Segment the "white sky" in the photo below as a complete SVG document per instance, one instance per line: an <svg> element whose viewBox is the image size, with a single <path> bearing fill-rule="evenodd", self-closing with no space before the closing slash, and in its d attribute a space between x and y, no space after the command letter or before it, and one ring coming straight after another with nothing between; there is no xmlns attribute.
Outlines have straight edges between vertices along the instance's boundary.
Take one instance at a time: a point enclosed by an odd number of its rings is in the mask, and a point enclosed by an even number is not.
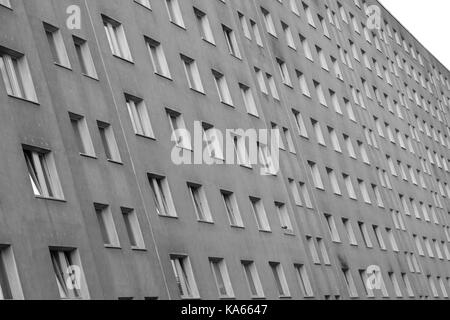
<svg viewBox="0 0 450 320"><path fill-rule="evenodd" d="M379 0L391 13L396 18L445 66L450 70L450 0Z"/></svg>

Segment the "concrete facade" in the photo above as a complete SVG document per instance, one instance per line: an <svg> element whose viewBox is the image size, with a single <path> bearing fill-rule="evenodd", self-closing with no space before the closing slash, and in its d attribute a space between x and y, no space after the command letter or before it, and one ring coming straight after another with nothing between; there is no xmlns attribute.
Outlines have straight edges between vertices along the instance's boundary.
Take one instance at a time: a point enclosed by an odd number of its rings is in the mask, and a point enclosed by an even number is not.
<svg viewBox="0 0 450 320"><path fill-rule="evenodd" d="M372 298L360 274L373 264L380 268L386 291L374 289L375 298L398 299L447 298L450 291L450 253L449 184L450 134L448 115L450 104L450 73L376 1L330 0L279 0L178 0L184 27L170 21L166 1L150 0L150 8L132 0L32 0L10 0L10 6L0 5L0 54L19 53L27 60L37 98L35 102L9 94L4 83L0 81L0 246L13 252L13 259L4 252L5 264L16 299L60 299L50 249L76 250L82 266L86 298L97 299L135 298L181 299L178 282L169 257L188 257L199 294L190 298L215 299L221 298L209 259L224 260L235 299L325 299ZM285 149L280 151L280 172L274 176L261 175L257 166L250 169L237 165L176 165L170 160L174 144L166 109L181 113L187 128L192 132L195 120L205 122L221 130L280 127L288 130L293 139L293 151L282 133ZM63 195L62 199L34 196L23 151L23 147L51 151ZM155 137L136 135L127 109L126 94L143 99ZM165 177L178 217L158 216L148 177ZM105 19L121 23L132 58L127 60L112 54L104 26ZM96 155L81 155L68 113L84 116ZM120 244L105 247L94 204L108 205ZM43 23L59 28L71 67L54 63ZM137 216L146 248L131 248L120 208L132 208ZM214 221L199 222L187 184L202 185ZM144 37L158 41L163 47L171 78L156 75ZM87 41L98 77L84 76L74 45L73 35ZM111 124L121 161L107 160L97 122ZM204 89L202 93L189 88L180 54L195 59ZM244 227L231 227L220 191L234 192ZM254 262L264 294L252 295L241 261ZM271 231L259 231L249 197L261 198ZM211 69L225 75L234 106L221 103ZM371 25L364 8L373 4L380 8L382 30L366 29L370 42L366 39L364 26ZM215 44L203 40L194 7L207 15ZM248 114L238 84L247 85L253 93L259 116ZM81 29L68 29L66 9L72 5L80 7ZM270 87L266 73L272 75L279 97L261 91L255 68L261 69L266 86ZM281 227L275 204L284 204L294 229L291 234ZM289 291L281 295L271 266L281 264ZM231 56L222 25L232 30L241 56ZM302 265L311 285L312 295L301 285L295 266ZM308 164L316 164L325 187L319 189ZM293 111L301 114L309 137L301 136ZM284 61L292 84L284 84L277 62ZM319 143L311 118L320 125L326 145ZM357 241L351 245L343 218L351 224ZM320 104L314 82L321 84L327 106ZM351 199L343 173L351 179L357 198ZM334 239L326 217L332 216L340 239ZM311 95L302 94L299 76L302 72ZM267 33L267 11L274 25L277 36ZM341 192L334 190L328 174L333 170ZM308 42L314 61L306 58L302 38ZM252 21L258 26L263 46L257 44ZM351 140L357 158L352 158L344 136ZM364 241L360 228L364 224L372 245ZM371 203L365 199L359 181L365 183ZM342 109L342 115L335 110L332 90ZM289 46L286 25L290 28L295 47ZM291 191L291 179L299 191L300 202ZM333 146L333 129L339 141L340 153ZM247 38L241 20L245 19L252 39ZM386 156L392 159L396 174L392 173ZM355 59L350 41L354 43L360 62ZM329 69L321 66L320 49ZM356 119L349 114L346 102L351 106ZM305 190L310 194L311 206L307 205ZM310 238L319 257L315 261ZM364 163L362 145L370 163ZM307 23L309 12L316 27ZM329 31L326 37L319 16ZM420 239L423 256L414 237ZM370 98L362 81L366 80ZM365 67L364 50L369 65Z"/></svg>

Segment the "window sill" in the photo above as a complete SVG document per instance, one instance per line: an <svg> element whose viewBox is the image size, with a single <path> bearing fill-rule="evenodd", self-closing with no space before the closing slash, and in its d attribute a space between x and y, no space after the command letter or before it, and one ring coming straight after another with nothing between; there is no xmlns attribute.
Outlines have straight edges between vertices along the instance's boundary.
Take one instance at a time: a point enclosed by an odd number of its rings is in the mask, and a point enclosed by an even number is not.
<svg viewBox="0 0 450 320"><path fill-rule="evenodd" d="M66 66L61 64L57 62L54 62L54 65L67 70L72 71L73 71L71 67L72 66Z"/></svg>
<svg viewBox="0 0 450 320"><path fill-rule="evenodd" d="M236 56L235 54L231 53L230 54L230 55L240 61L242 61L242 57Z"/></svg>
<svg viewBox="0 0 450 320"><path fill-rule="evenodd" d="M107 159L108 162L113 163L118 165L122 165L123 167L124 163L122 162L117 160Z"/></svg>
<svg viewBox="0 0 450 320"><path fill-rule="evenodd" d="M294 237L296 236L294 232L295 231L287 231L283 230L284 234L284 235Z"/></svg>
<svg viewBox="0 0 450 320"><path fill-rule="evenodd" d="M150 11L151 13L152 11L153 10L149 7L137 1L134 1L135 3L139 5L139 6L144 8Z"/></svg>
<svg viewBox="0 0 450 320"><path fill-rule="evenodd" d="M247 112L248 115L257 119L260 119L260 116L256 114L253 114L249 112Z"/></svg>
<svg viewBox="0 0 450 320"><path fill-rule="evenodd" d="M55 198L49 197L39 196L35 196L36 199L52 201L57 202L63 203L67 203L68 202L64 199Z"/></svg>
<svg viewBox="0 0 450 320"><path fill-rule="evenodd" d="M83 153L79 153L81 157L82 156L83 157L97 160L98 159L95 155L91 155Z"/></svg>
<svg viewBox="0 0 450 320"><path fill-rule="evenodd" d="M230 107L234 109L235 109L235 106L232 104L228 103L224 101L221 101L221 104L226 105L224 106Z"/></svg>
<svg viewBox="0 0 450 320"><path fill-rule="evenodd" d="M200 91L200 90L193 88L191 88L189 89L196 93L200 94L204 96L206 96L206 93L204 91Z"/></svg>
<svg viewBox="0 0 450 320"><path fill-rule="evenodd" d="M109 245L105 244L104 247L108 249L112 249L121 250L123 249L119 246Z"/></svg>
<svg viewBox="0 0 450 320"><path fill-rule="evenodd" d="M135 133L136 137L138 137L153 141L157 141L158 140L154 137L144 135L136 133L136 135Z"/></svg>
<svg viewBox="0 0 450 320"><path fill-rule="evenodd" d="M247 229L243 226L234 225L231 225L229 226L233 229L244 230Z"/></svg>
<svg viewBox="0 0 450 320"><path fill-rule="evenodd" d="M100 81L98 77L96 77L83 73L81 73L83 76L88 78L92 80L99 81Z"/></svg>
<svg viewBox="0 0 450 320"><path fill-rule="evenodd" d="M0 4L0 8L4 8L8 9L12 11L14 11L13 8L2 4Z"/></svg>
<svg viewBox="0 0 450 320"><path fill-rule="evenodd" d="M154 72L154 74L166 80L173 81L172 77L169 75L165 75L158 72Z"/></svg>
<svg viewBox="0 0 450 320"><path fill-rule="evenodd" d="M40 106L40 103L36 101L31 100L24 98L8 94L9 97L22 101L31 103L37 106Z"/></svg>
<svg viewBox="0 0 450 320"><path fill-rule="evenodd" d="M270 230L263 230L259 229L260 234L261 233L272 234L272 231Z"/></svg>
<svg viewBox="0 0 450 320"><path fill-rule="evenodd" d="M201 39L210 45L214 46L215 47L216 47L216 43L213 42L206 39L207 38L201 37L203 38Z"/></svg>
<svg viewBox="0 0 450 320"><path fill-rule="evenodd" d="M141 252L147 252L147 250L144 246L143 248L137 247L133 247L133 246L131 247L132 251Z"/></svg>
<svg viewBox="0 0 450 320"><path fill-rule="evenodd" d="M119 59L123 61L134 65L135 64L134 61L126 59L126 58L119 56L115 54L113 54L114 57Z"/></svg>
<svg viewBox="0 0 450 320"><path fill-rule="evenodd" d="M213 225L216 224L212 221L201 220L197 220L198 223L209 225Z"/></svg>
<svg viewBox="0 0 450 320"><path fill-rule="evenodd" d="M173 21L170 21L171 24L185 31L186 31L186 27L182 25L180 25Z"/></svg>
<svg viewBox="0 0 450 320"><path fill-rule="evenodd" d="M178 220L179 218L178 216L174 216L166 215L158 214L159 217L164 218Z"/></svg>

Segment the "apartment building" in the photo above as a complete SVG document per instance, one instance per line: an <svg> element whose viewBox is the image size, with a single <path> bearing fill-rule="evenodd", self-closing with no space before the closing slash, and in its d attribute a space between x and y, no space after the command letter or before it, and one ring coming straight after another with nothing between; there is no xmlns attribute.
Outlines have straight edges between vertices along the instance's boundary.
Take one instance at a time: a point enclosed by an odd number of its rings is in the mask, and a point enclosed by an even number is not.
<svg viewBox="0 0 450 320"><path fill-rule="evenodd" d="M0 265L0 299L447 299L450 291L450 126L450 72L377 2L369 0L93 0L0 0ZM218 147L211 155L218 165L174 164L173 151L191 156L197 151L186 135L177 134L181 128L193 133L195 123L201 123L206 145L214 135L214 129L278 129L281 134L279 162L281 170L262 175L259 166L242 161L235 165L226 164ZM238 156L246 153L245 136L234 135ZM368 270L378 270L374 287ZM380 28L373 28L373 18L380 18ZM259 143L260 154L265 154L266 146Z"/></svg>

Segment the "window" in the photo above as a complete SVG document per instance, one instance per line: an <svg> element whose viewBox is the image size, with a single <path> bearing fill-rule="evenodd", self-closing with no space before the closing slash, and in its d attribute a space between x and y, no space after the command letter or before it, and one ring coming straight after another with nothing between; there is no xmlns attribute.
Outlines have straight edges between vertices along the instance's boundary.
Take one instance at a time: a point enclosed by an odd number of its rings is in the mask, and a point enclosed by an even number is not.
<svg viewBox="0 0 450 320"><path fill-rule="evenodd" d="M320 125L316 120L312 119L311 120L311 121L314 131L316 135L316 137L318 144L323 145L321 146L326 146L325 140L323 135L322 130Z"/></svg>
<svg viewBox="0 0 450 320"><path fill-rule="evenodd" d="M353 147L353 144L349 136L348 136L344 134L344 138L345 144L347 148L348 154L350 158L356 159L356 155L355 150Z"/></svg>
<svg viewBox="0 0 450 320"><path fill-rule="evenodd" d="M310 93L306 79L303 73L299 71L297 71L297 76L299 84L302 94L308 97L312 96L310 94Z"/></svg>
<svg viewBox="0 0 450 320"><path fill-rule="evenodd" d="M182 16L181 10L179 5L178 0L166 0L166 6L168 13L170 21L175 24L183 28L185 28L184 22Z"/></svg>
<svg viewBox="0 0 450 320"><path fill-rule="evenodd" d="M171 255L170 258L172 267L177 285L179 293L181 299L187 299L200 298L197 286L195 281L193 272L189 257L183 256Z"/></svg>
<svg viewBox="0 0 450 320"><path fill-rule="evenodd" d="M23 149L29 177L32 187L35 196L39 197L60 199L64 198L63 192L57 172L55 162L52 154L50 151L24 146Z"/></svg>
<svg viewBox="0 0 450 320"><path fill-rule="evenodd" d="M345 282L347 286L348 291L350 298L354 298L358 297L358 294L353 278L349 269L343 268L342 271L344 278Z"/></svg>
<svg viewBox="0 0 450 320"><path fill-rule="evenodd" d="M196 61L186 56L182 55L180 55L183 63L189 87L194 90L199 92L204 93L204 90L200 75Z"/></svg>
<svg viewBox="0 0 450 320"><path fill-rule="evenodd" d="M359 187L362 195L363 197L364 202L368 204L371 204L371 200L368 192L367 187L364 181L360 180L358 180Z"/></svg>
<svg viewBox="0 0 450 320"><path fill-rule="evenodd" d="M286 205L282 203L275 202L275 205L282 229L287 232L290 233L294 233L293 228Z"/></svg>
<svg viewBox="0 0 450 320"><path fill-rule="evenodd" d="M121 211L124 221L131 247L134 249L144 249L145 245L138 218L136 213L134 209L125 208L121 208Z"/></svg>
<svg viewBox="0 0 450 320"><path fill-rule="evenodd" d="M241 261L242 266L243 266L249 287L251 295L254 298L260 298L264 297L264 293L260 279L254 262L252 261Z"/></svg>
<svg viewBox="0 0 450 320"><path fill-rule="evenodd" d="M326 107L327 107L327 103L323 91L321 84L315 81L314 82L314 88L315 86L317 96L320 103L322 105Z"/></svg>
<svg viewBox="0 0 450 320"><path fill-rule="evenodd" d="M391 229L387 228L386 227L386 231L388 235L388 237L390 241L392 249L395 252L399 252L398 246L393 232Z"/></svg>
<svg viewBox="0 0 450 320"><path fill-rule="evenodd" d="M71 113L69 113L70 120L73 128L75 137L80 154L86 155L90 156L95 157L95 153L91 138L89 132L88 128L87 123L84 117Z"/></svg>
<svg viewBox="0 0 450 320"><path fill-rule="evenodd" d="M79 62L81 70L83 74L96 79L98 78L97 72L94 63L89 47L87 41L77 37L73 35L73 40L76 52Z"/></svg>
<svg viewBox="0 0 450 320"><path fill-rule="evenodd" d="M0 245L0 300L23 299L22 289L20 281L18 274L13 252L12 248L9 246Z"/></svg>
<svg viewBox="0 0 450 320"><path fill-rule="evenodd" d="M299 35L300 41L302 46L305 57L309 60L313 62L314 60L312 56L311 50L308 42L306 38L300 34Z"/></svg>
<svg viewBox="0 0 450 320"><path fill-rule="evenodd" d="M348 219L342 218L343 224L347 232L348 237L350 245L357 246L358 244L353 229L351 222Z"/></svg>
<svg viewBox="0 0 450 320"><path fill-rule="evenodd" d="M209 153L209 159L205 158L205 162L212 163L223 163L224 159L222 134L219 130L208 124L203 123L203 139L206 145L206 147Z"/></svg>
<svg viewBox="0 0 450 320"><path fill-rule="evenodd" d="M297 185L297 183L292 179L288 179L290 191L291 191L291 195L293 196L295 203L298 206L303 206L302 200L301 200L299 191Z"/></svg>
<svg viewBox="0 0 450 320"><path fill-rule="evenodd" d="M121 158L116 140L114 134L113 130L111 125L103 122L97 121L97 123L101 138L105 153L108 160L114 162L121 163Z"/></svg>
<svg viewBox="0 0 450 320"><path fill-rule="evenodd" d="M324 186L321 177L320 172L318 167L315 163L308 161L308 165L309 165L313 180L314 184L317 189L324 190Z"/></svg>
<svg viewBox="0 0 450 320"><path fill-rule="evenodd" d="M294 154L296 154L295 146L290 132L289 129L285 128L283 128L283 132L287 142L289 151L290 152Z"/></svg>
<svg viewBox="0 0 450 320"><path fill-rule="evenodd" d="M362 236L367 248L373 248L373 247L369 234L367 230L367 228L365 224L361 222L359 222L358 225Z"/></svg>
<svg viewBox="0 0 450 320"><path fill-rule="evenodd" d="M250 31L246 18L242 13L238 12L239 21L243 32L245 37L250 40L252 39L252 37L250 33Z"/></svg>
<svg viewBox="0 0 450 320"><path fill-rule="evenodd" d="M296 123L299 134L301 136L305 138L308 138L308 133L302 116L299 112L293 109L292 111L294 116L295 122Z"/></svg>
<svg viewBox="0 0 450 320"><path fill-rule="evenodd" d="M323 51L320 47L316 46L316 50L319 57L319 59L321 66L324 70L329 71L329 68L324 54Z"/></svg>
<svg viewBox="0 0 450 320"><path fill-rule="evenodd" d="M321 238L317 238L317 243L321 252L324 264L327 265L331 265L331 263L327 250L324 240Z"/></svg>
<svg viewBox="0 0 450 320"><path fill-rule="evenodd" d="M334 217L328 214L326 214L324 215L329 229L331 236L333 242L339 243L341 242L337 228L335 222Z"/></svg>
<svg viewBox="0 0 450 320"><path fill-rule="evenodd" d="M328 168L326 169L327 171L328 177L333 191L335 195L340 195L342 194L340 189L338 181L335 173L334 170Z"/></svg>
<svg viewBox="0 0 450 320"><path fill-rule="evenodd" d="M237 135L233 135L234 152L236 153L237 157L237 163L241 166L251 169L252 167L246 145L246 141L245 137ZM258 149L260 149L259 147L258 145Z"/></svg>
<svg viewBox="0 0 450 320"><path fill-rule="evenodd" d="M44 27L46 35L50 48L51 53L54 61L57 64L65 67L70 68L70 63L64 43L61 31L57 28L46 23L44 23Z"/></svg>
<svg viewBox="0 0 450 320"><path fill-rule="evenodd" d="M177 147L187 150L192 150L191 141L190 135L186 128L184 120L181 114L170 110L166 110L168 117L170 126L172 131L172 135L171 140L175 142Z"/></svg>
<svg viewBox="0 0 450 320"><path fill-rule="evenodd" d="M265 82L264 77L263 71L262 71L258 68L255 67L255 73L258 84L261 91L263 93L267 95L268 93L268 89Z"/></svg>
<svg viewBox="0 0 450 320"><path fill-rule="evenodd" d="M238 58L241 58L241 54L239 48L234 31L227 27L223 25L222 26L222 27L227 45L229 50L230 54Z"/></svg>
<svg viewBox="0 0 450 320"><path fill-rule="evenodd" d="M112 213L108 205L94 204L95 211L97 219L100 229L104 245L108 247L115 247L119 249L120 245L115 225Z"/></svg>
<svg viewBox="0 0 450 320"><path fill-rule="evenodd" d="M194 12L197 19L197 23L199 27L200 32L202 39L213 44L215 44L214 36L213 35L209 21L209 20L206 14L196 8L194 8Z"/></svg>
<svg viewBox="0 0 450 320"><path fill-rule="evenodd" d="M214 258L209 259L210 264L216 283L220 298L234 298L234 292L231 283L226 264L224 259Z"/></svg>
<svg viewBox="0 0 450 320"><path fill-rule="evenodd" d="M280 100L280 99L277 88L274 78L271 74L267 73L266 72L266 76L269 86L270 92L272 96L275 100Z"/></svg>
<svg viewBox="0 0 450 320"><path fill-rule="evenodd" d="M306 204L307 208L312 209L313 209L313 204L312 204L306 184L302 182L300 182L300 190L302 194Z"/></svg>
<svg viewBox="0 0 450 320"><path fill-rule="evenodd" d="M258 148L259 157L261 168L261 173L265 175L273 175L273 176L277 175L277 170L267 145L260 143L257 144Z"/></svg>
<svg viewBox="0 0 450 320"><path fill-rule="evenodd" d="M233 106L233 102L225 76L219 72L212 70L212 71L215 81L216 86L219 96L221 102L227 104L231 106Z"/></svg>
<svg viewBox="0 0 450 320"><path fill-rule="evenodd" d="M408 295L409 297L413 297L415 296L410 282L408 277L406 273L402 273L402 278L404 283L407 290Z"/></svg>
<svg viewBox="0 0 450 320"><path fill-rule="evenodd" d="M294 265L299 284L302 290L304 296L308 298L313 297L314 295L310 281L307 273L306 268L304 265L300 265L296 264L297 265Z"/></svg>
<svg viewBox="0 0 450 320"><path fill-rule="evenodd" d="M111 50L114 55L129 61L132 61L131 53L129 48L124 29L123 25L116 21L112 19L102 15L103 19L103 23L106 34Z"/></svg>
<svg viewBox="0 0 450 320"><path fill-rule="evenodd" d="M30 101L37 102L37 98L30 72L27 60L23 54L17 53L0 46L0 70L6 89L7 94L19 98L26 99Z"/></svg>
<svg viewBox="0 0 450 320"><path fill-rule="evenodd" d="M303 6L309 25L313 27L314 28L316 28L312 14L310 9L308 5L307 5L303 2L302 1Z"/></svg>
<svg viewBox="0 0 450 320"><path fill-rule="evenodd" d="M292 84L291 80L287 66L285 62L279 59L276 59L277 63L283 83L288 86L292 86Z"/></svg>
<svg viewBox="0 0 450 320"><path fill-rule="evenodd" d="M345 174L343 174L344 183L345 183L349 197L350 199L357 200L356 193L354 189L353 184L349 175Z"/></svg>
<svg viewBox="0 0 450 320"><path fill-rule="evenodd" d="M199 185L188 183L188 187L190 192L191 198L193 202L196 214L199 221L209 222L212 223L213 221L207 200L205 192L203 187Z"/></svg>
<svg viewBox="0 0 450 320"><path fill-rule="evenodd" d="M330 96L334 110L335 110L335 112L341 115L343 114L342 111L342 109L340 105L339 100L335 92L331 90L330 91Z"/></svg>
<svg viewBox="0 0 450 320"><path fill-rule="evenodd" d="M429 285L431 288L432 293L435 298L438 298L439 296L439 292L438 294L437 288L433 279L431 275L428 275L427 277Z"/></svg>
<svg viewBox="0 0 450 320"><path fill-rule="evenodd" d="M366 270L359 270L360 277L363 283L363 285L367 295L367 297L371 298L375 297L374 294L373 290L369 284L368 281L368 275Z"/></svg>
<svg viewBox="0 0 450 320"><path fill-rule="evenodd" d="M89 294L84 274L82 270L81 261L77 250L69 249L55 249L51 248L50 251L51 261L53 266L53 270L56 280L61 300L62 299L89 299ZM71 278L72 270L74 266L81 268L81 280L79 284L81 289L80 290L76 288L78 286L70 286L67 280Z"/></svg>
<svg viewBox="0 0 450 320"><path fill-rule="evenodd" d="M374 225L373 228L378 244L382 251L387 249L379 227Z"/></svg>
<svg viewBox="0 0 450 320"><path fill-rule="evenodd" d="M222 190L221 193L225 206L230 223L232 226L241 227L243 228L244 226L238 205L235 194L231 192L225 191Z"/></svg>
<svg viewBox="0 0 450 320"><path fill-rule="evenodd" d="M154 72L159 75L163 76L170 79L171 75L166 58L162 45L158 41L145 37L145 40L150 56Z"/></svg>
<svg viewBox="0 0 450 320"><path fill-rule="evenodd" d="M271 14L265 9L261 7L261 10L263 15L264 21L266 28L267 32L272 35L272 36L277 37L277 32L276 34L275 26L273 22Z"/></svg>
<svg viewBox="0 0 450 320"><path fill-rule="evenodd" d="M259 230L269 232L271 231L270 227L264 207L264 206L261 199L257 198L250 197L250 201L252 206L252 208Z"/></svg>
<svg viewBox="0 0 450 320"><path fill-rule="evenodd" d="M289 26L283 22L282 23L282 27L285 35L286 41L289 47L295 50L296 48L293 36L291 30Z"/></svg>
<svg viewBox="0 0 450 320"><path fill-rule="evenodd" d="M280 297L288 297L290 296L290 292L283 268L281 264L276 262L269 262L270 267L274 276L275 283Z"/></svg>
<svg viewBox="0 0 450 320"><path fill-rule="evenodd" d="M258 113L255 101L251 89L247 86L243 84L239 84L240 89L244 102L244 104L248 113L257 117L258 117Z"/></svg>
<svg viewBox="0 0 450 320"><path fill-rule="evenodd" d="M134 131L137 135L146 136L144 137L154 138L154 135L147 109L146 105L142 99L125 94L126 103L129 115L132 122L133 127Z"/></svg>
<svg viewBox="0 0 450 320"><path fill-rule="evenodd" d="M260 47L263 47L263 44L260 32L258 26L255 21L251 20L250 21L251 27L253 31L255 38L255 39L257 43Z"/></svg>
<svg viewBox="0 0 450 320"><path fill-rule="evenodd" d="M445 286L443 279L440 277L437 278L437 279L441 290L443 294L443 297L448 299L449 298L448 293Z"/></svg>
<svg viewBox="0 0 450 320"><path fill-rule="evenodd" d="M176 213L168 183L167 178L159 176L153 175L148 175L149 181L152 191L153 198L156 210L158 215L172 217L176 217L178 213Z"/></svg>

